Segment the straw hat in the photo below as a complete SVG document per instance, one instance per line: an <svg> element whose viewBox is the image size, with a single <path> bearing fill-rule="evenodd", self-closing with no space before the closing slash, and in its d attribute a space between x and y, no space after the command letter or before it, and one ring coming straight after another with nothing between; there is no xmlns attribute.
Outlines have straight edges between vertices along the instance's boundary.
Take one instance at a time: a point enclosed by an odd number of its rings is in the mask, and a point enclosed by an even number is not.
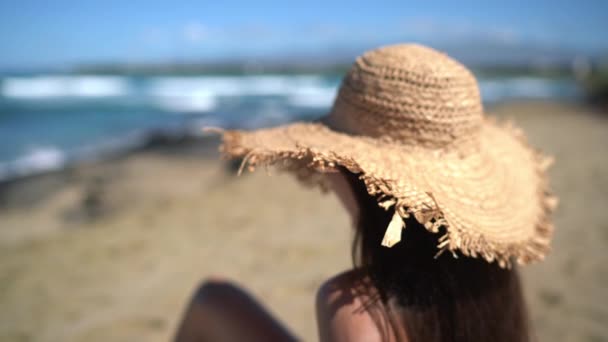
<svg viewBox="0 0 608 342"><path fill-rule="evenodd" d="M498 262L501 267L510 267L513 260L525 264L542 259L549 250L553 228L549 217L558 200L549 193L545 171L552 161L529 147L520 131L511 125L500 125L484 116L477 81L466 67L442 53L424 46L406 44L382 47L365 53L359 57L344 78L331 112L317 123L299 123L253 131L224 131L221 151L227 157L244 157L242 166L252 170L258 165L277 164L309 180L320 181L319 174L341 166L359 175L366 185L369 194L377 198L379 205L394 212L382 244L389 247L399 242L405 218L412 215L432 233L444 232L438 246L439 253L446 250Z"/></svg>

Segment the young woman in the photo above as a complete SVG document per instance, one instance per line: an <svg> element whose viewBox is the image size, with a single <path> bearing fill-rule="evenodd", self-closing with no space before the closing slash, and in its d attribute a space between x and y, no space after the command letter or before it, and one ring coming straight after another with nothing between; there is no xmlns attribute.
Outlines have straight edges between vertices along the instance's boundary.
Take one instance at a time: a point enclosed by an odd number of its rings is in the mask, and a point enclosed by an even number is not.
<svg viewBox="0 0 608 342"><path fill-rule="evenodd" d="M552 233L550 217L557 201L549 194L545 171L550 161L529 147L517 129L500 126L484 117L476 81L464 66L437 51L417 45L396 45L373 50L359 57L345 78L330 114L317 123L297 123L281 127L250 132L225 131L222 150L227 156L244 158L243 163L251 166L279 163L311 184L319 183L335 192L353 219L355 230L353 248L354 267L326 281L317 292L317 318L320 341L528 341L530 337L525 307L514 262L524 265L542 259L548 250ZM293 336L252 298L235 285L222 281L204 283L195 296L178 331L177 340L294 340Z"/></svg>

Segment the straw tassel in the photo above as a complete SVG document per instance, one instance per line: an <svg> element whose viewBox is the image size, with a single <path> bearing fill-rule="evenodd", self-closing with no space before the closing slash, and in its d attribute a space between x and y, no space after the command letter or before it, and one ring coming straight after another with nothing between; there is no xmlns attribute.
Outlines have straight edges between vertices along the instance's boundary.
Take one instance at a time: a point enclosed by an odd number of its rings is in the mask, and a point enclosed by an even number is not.
<svg viewBox="0 0 608 342"><path fill-rule="evenodd" d="M401 232L405 227L405 223L403 219L397 210L395 210L394 214L387 228L381 244L383 246L390 248L396 244L401 241Z"/></svg>
<svg viewBox="0 0 608 342"><path fill-rule="evenodd" d="M255 153L255 151L251 150L253 151L248 152L242 160L238 170L237 172L237 176L240 176L250 160L254 155ZM253 172L252 165L250 164L248 169Z"/></svg>

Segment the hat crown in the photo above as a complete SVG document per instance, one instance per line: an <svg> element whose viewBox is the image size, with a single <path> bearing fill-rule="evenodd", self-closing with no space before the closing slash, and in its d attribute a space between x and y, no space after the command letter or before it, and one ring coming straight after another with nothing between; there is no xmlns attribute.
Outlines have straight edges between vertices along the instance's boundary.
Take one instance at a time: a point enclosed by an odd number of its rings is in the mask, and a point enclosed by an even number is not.
<svg viewBox="0 0 608 342"><path fill-rule="evenodd" d="M413 44L402 44L382 47L365 53L358 58L344 78L332 110L328 118L328 123L333 127L348 133L426 145L441 146L459 140L474 137L483 120L483 109L476 79L466 67L444 54L430 48Z"/></svg>

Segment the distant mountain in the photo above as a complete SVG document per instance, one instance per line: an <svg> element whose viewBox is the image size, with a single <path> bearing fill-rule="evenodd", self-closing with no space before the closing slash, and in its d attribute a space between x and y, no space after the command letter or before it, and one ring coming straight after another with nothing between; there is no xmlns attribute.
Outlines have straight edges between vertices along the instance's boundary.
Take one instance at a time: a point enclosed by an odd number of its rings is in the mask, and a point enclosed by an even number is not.
<svg viewBox="0 0 608 342"><path fill-rule="evenodd" d="M381 43L349 44L329 44L313 50L295 49L271 53L243 55L211 59L207 58L150 62L126 62L117 61L86 63L70 68L50 68L46 71L55 72L110 74L222 74L265 73L304 73L317 72L341 74L345 72L356 57L367 50L390 42ZM489 72L524 73L543 71L553 74L570 73L573 62L577 59L594 60L607 55L607 52L582 51L572 48L542 45L531 42L507 42L492 40L469 40L463 41L437 41L425 44L445 52L473 69ZM41 72L36 69L34 73Z"/></svg>

